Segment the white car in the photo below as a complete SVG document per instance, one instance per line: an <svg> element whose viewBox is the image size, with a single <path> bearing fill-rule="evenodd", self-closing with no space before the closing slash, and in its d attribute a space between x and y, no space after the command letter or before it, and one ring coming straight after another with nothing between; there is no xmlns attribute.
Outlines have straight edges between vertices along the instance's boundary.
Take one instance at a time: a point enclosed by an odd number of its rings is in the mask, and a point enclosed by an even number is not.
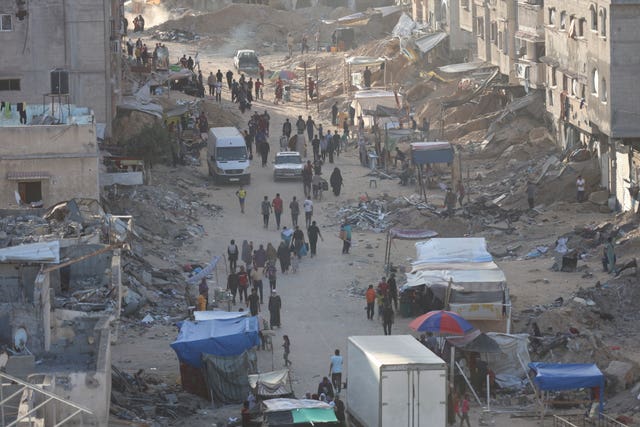
<svg viewBox="0 0 640 427"><path fill-rule="evenodd" d="M257 73L259 70L259 61L257 56L254 50L243 49L236 51L233 60L235 68L240 72L253 73Z"/></svg>
<svg viewBox="0 0 640 427"><path fill-rule="evenodd" d="M299 152L291 151L283 151L276 154L274 165L274 180L283 179L302 179L303 161Z"/></svg>

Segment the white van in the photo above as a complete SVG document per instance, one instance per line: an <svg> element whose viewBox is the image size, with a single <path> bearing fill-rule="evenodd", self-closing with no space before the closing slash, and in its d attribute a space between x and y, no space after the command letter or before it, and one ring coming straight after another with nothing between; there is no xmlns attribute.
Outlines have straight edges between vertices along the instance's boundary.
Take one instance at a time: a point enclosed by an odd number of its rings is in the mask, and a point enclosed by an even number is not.
<svg viewBox="0 0 640 427"><path fill-rule="evenodd" d="M236 127L215 127L209 129L207 159L209 175L213 177L215 182L241 182L246 184L250 183L250 161L244 137Z"/></svg>

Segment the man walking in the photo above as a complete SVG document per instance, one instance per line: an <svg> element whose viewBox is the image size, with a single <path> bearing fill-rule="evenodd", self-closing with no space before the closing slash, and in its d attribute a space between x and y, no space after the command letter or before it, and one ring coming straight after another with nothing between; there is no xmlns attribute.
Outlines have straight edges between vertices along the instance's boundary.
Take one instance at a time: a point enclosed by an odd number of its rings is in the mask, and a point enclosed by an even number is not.
<svg viewBox="0 0 640 427"><path fill-rule="evenodd" d="M263 225L265 229L268 228L269 219L270 213L272 209L271 205L268 200L268 196L264 196L264 199L261 205L261 210L263 218Z"/></svg>
<svg viewBox="0 0 640 427"><path fill-rule="evenodd" d="M213 74L213 72L210 72L210 74L207 79L207 83L209 88L209 95L212 96L214 95L215 87L215 81L216 83L215 77Z"/></svg>
<svg viewBox="0 0 640 427"><path fill-rule="evenodd" d="M390 302L388 298L385 297L382 310L383 324L384 335L391 335L391 328L393 323L394 317L394 312Z"/></svg>
<svg viewBox="0 0 640 427"><path fill-rule="evenodd" d="M244 213L245 201L247 193L245 189L241 186L239 190L235 193L238 198L241 209L241 213L245 214Z"/></svg>
<svg viewBox="0 0 640 427"><path fill-rule="evenodd" d="M296 196L294 196L289 206L291 212L292 226L295 228L298 224L298 218L300 211L299 203L298 202L296 198Z"/></svg>
<svg viewBox="0 0 640 427"><path fill-rule="evenodd" d="M331 108L332 125L337 126L338 104L337 102L334 102L333 106Z"/></svg>
<svg viewBox="0 0 640 427"><path fill-rule="evenodd" d="M310 227L313 213L313 203L309 196L307 196L307 197L303 203L303 207L305 214L305 225L308 229Z"/></svg>
<svg viewBox="0 0 640 427"><path fill-rule="evenodd" d="M313 258L316 254L316 252L318 237L323 240L320 230L316 223L316 221L312 221L311 225L307 229L308 240L309 238L311 257Z"/></svg>
<svg viewBox="0 0 640 427"><path fill-rule="evenodd" d="M291 123L287 117L284 123L283 122L282 131L283 135L287 137L287 141L290 138L292 130L292 126Z"/></svg>
<svg viewBox="0 0 640 427"><path fill-rule="evenodd" d="M272 206L276 221L278 231L280 229L281 215L283 211L283 201L280 197L280 193L277 193L275 198L272 201L271 206Z"/></svg>
<svg viewBox="0 0 640 427"><path fill-rule="evenodd" d="M394 307L397 312L398 308L398 290L396 281L395 277L395 273L392 273L387 281L389 292L389 298L393 301Z"/></svg>
<svg viewBox="0 0 640 427"><path fill-rule="evenodd" d="M260 310L260 302L259 298L256 287L252 288L251 295L247 298L246 302L246 306L248 306L250 310L251 316L257 316Z"/></svg>
<svg viewBox="0 0 640 427"><path fill-rule="evenodd" d="M582 203L585 199L585 187L586 183L584 179L580 174L577 178L576 182L577 192L577 199L578 203Z"/></svg>
<svg viewBox="0 0 640 427"><path fill-rule="evenodd" d="M333 356L331 356L330 363L330 368L329 372L331 379L332 384L334 389L336 393L340 393L341 389L341 382L343 362L343 358L340 354L340 350L336 349Z"/></svg>
<svg viewBox="0 0 640 427"><path fill-rule="evenodd" d="M309 198L311 193L311 187L313 179L313 168L312 164L310 160L308 160L303 169L302 172L303 190L306 198Z"/></svg>
<svg viewBox="0 0 640 427"><path fill-rule="evenodd" d="M345 221L341 227L340 233L340 237L343 241L342 255L343 254L348 254L351 245L352 231L351 226Z"/></svg>
<svg viewBox="0 0 640 427"><path fill-rule="evenodd" d="M229 245L227 250L228 254L230 269L231 271L235 273L236 268L237 264L237 260L239 255L239 250L233 239L232 238Z"/></svg>
<svg viewBox="0 0 640 427"><path fill-rule="evenodd" d="M365 294L366 302L367 306L366 304L367 319L372 320L373 320L374 316L375 303L376 297L376 292L372 285L369 285L369 286Z"/></svg>

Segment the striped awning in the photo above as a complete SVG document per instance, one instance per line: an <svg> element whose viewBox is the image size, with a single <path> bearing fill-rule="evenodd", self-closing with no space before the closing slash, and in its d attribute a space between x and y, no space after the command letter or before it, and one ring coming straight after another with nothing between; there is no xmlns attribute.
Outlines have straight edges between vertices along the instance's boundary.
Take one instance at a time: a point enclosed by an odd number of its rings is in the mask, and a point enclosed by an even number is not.
<svg viewBox="0 0 640 427"><path fill-rule="evenodd" d="M28 172L17 172L7 172L7 179L16 181L17 180L37 180L50 179L51 177L50 173L42 171Z"/></svg>

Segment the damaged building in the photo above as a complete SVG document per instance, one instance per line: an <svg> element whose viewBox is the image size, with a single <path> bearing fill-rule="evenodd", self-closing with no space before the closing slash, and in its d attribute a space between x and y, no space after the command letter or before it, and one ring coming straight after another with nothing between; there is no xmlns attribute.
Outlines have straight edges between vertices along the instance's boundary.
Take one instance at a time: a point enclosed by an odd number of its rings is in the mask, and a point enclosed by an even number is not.
<svg viewBox="0 0 640 427"><path fill-rule="evenodd" d="M27 107L37 105L42 110L43 104L57 102L89 106L94 111L101 130L105 127L108 137L120 91L121 39L125 32L123 21L123 2L119 0L81 1L57 0L35 1L0 0L0 38L3 54L0 58L0 97L3 107L10 108L10 113L3 109L1 116L9 115L18 118L25 102ZM29 108L25 119L27 123L32 123L32 112Z"/></svg>
<svg viewBox="0 0 640 427"><path fill-rule="evenodd" d="M54 425L69 417L71 425L108 426L111 386L111 343L115 340L122 298L120 249L118 245L101 243L101 227L89 226L86 220L74 220L73 216L79 212L74 206L86 207L86 203L72 201L64 214L64 219L60 221L61 209L46 213L47 223L25 216L5 216L0 220L5 238L3 242L18 242L21 237L17 230L30 230L28 237L37 235L33 230L40 230L39 242L22 243L0 249L0 357L4 354L5 364L3 371L9 377L0 377L2 387L16 386L15 378L52 394L56 398L44 403L43 397L29 388L3 404L5 422L15 421L25 411L15 411L18 407L33 408L30 417L47 425ZM31 230L27 224L20 226L19 222L31 222ZM76 415L78 408L85 408Z"/></svg>

